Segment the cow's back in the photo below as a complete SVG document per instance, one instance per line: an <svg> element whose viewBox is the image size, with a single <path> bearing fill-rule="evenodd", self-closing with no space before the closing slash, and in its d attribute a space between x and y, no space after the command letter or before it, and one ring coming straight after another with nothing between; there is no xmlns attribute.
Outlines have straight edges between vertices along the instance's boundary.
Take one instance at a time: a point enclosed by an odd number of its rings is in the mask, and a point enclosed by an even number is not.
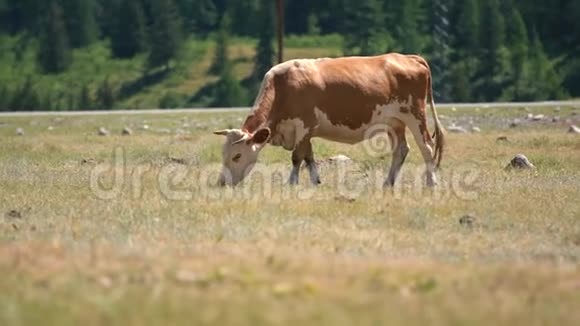
<svg viewBox="0 0 580 326"><path fill-rule="evenodd" d="M430 75L428 66L424 59L418 56L395 54L394 53L372 57L349 57L317 62L318 73L322 82L315 106L319 116L329 121L323 121L323 125L328 124L344 126L352 130L359 130L361 126L368 125L377 113L377 107L392 105L398 109L402 106L405 110L425 100L428 82Z"/></svg>

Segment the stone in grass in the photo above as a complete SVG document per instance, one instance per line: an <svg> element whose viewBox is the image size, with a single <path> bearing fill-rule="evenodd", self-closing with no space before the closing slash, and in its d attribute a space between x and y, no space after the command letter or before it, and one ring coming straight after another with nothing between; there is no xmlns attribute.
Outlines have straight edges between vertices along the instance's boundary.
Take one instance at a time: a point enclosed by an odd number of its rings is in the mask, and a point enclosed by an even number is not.
<svg viewBox="0 0 580 326"><path fill-rule="evenodd" d="M579 127L575 125L571 125L569 128L568 132L574 134L580 134L580 129Z"/></svg>
<svg viewBox="0 0 580 326"><path fill-rule="evenodd" d="M334 156L329 158L328 160L332 162L349 162L353 160L349 157L345 155L341 154Z"/></svg>
<svg viewBox="0 0 580 326"><path fill-rule="evenodd" d="M121 133L121 134L125 136L129 136L133 134L132 128L131 130L129 127L124 127Z"/></svg>
<svg viewBox="0 0 580 326"><path fill-rule="evenodd" d="M6 218L15 219L21 219L22 217L22 213L20 211L16 210L11 210L5 214Z"/></svg>
<svg viewBox="0 0 580 326"><path fill-rule="evenodd" d="M468 214L463 216L459 219L459 221L460 225L466 227L472 227L475 223L476 219L475 216Z"/></svg>
<svg viewBox="0 0 580 326"><path fill-rule="evenodd" d="M520 121L519 119L515 119L510 123L509 127L511 128L515 128L519 126L520 125Z"/></svg>
<svg viewBox="0 0 580 326"><path fill-rule="evenodd" d="M16 130L16 134L19 136L23 136L24 134L25 133L23 128L17 128Z"/></svg>
<svg viewBox="0 0 580 326"><path fill-rule="evenodd" d="M524 154L517 154L510 162L506 167L506 169L534 169L535 167Z"/></svg>
<svg viewBox="0 0 580 326"><path fill-rule="evenodd" d="M471 126L471 129L470 127L471 132L476 133L480 133L481 131L481 129L479 127L475 126Z"/></svg>
<svg viewBox="0 0 580 326"><path fill-rule="evenodd" d="M446 128L448 132L455 133L468 133L468 131L463 127L455 125L451 125Z"/></svg>
<svg viewBox="0 0 580 326"><path fill-rule="evenodd" d="M534 115L532 118L533 121L541 121L545 119L545 115L541 114L537 114L539 115Z"/></svg>
<svg viewBox="0 0 580 326"><path fill-rule="evenodd" d="M105 128L104 127L100 127L98 130L98 135L101 136L107 136L109 135L109 131Z"/></svg>

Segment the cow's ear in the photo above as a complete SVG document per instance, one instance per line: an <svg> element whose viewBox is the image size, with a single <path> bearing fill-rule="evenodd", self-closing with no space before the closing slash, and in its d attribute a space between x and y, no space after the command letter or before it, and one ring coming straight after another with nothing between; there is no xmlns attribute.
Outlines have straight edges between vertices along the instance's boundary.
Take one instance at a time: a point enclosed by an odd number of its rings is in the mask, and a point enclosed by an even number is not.
<svg viewBox="0 0 580 326"><path fill-rule="evenodd" d="M216 135L221 135L226 136L232 131L229 129L223 129L225 130L220 130L212 132Z"/></svg>
<svg viewBox="0 0 580 326"><path fill-rule="evenodd" d="M254 133L251 139L251 142L257 144L265 144L269 139L271 135L271 133L270 129L268 127L260 129Z"/></svg>

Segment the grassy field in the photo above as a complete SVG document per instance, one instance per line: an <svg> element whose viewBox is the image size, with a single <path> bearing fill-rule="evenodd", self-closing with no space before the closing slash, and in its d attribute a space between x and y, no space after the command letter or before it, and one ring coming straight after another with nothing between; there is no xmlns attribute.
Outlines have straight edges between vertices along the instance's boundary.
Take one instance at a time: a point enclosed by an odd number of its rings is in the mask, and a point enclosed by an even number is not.
<svg viewBox="0 0 580 326"><path fill-rule="evenodd" d="M566 133L568 123L578 123L578 109L562 108L557 114L552 108L479 111L441 110L445 125L477 123L482 133L450 134L437 189L433 192L422 187L422 164L414 142L399 185L391 191L381 191L382 176L391 159L387 150L370 152L364 144L353 146L315 140L315 152L321 168L322 187L312 188L307 183L307 172L303 171L301 186L290 188L283 185L290 171L289 152L271 146L264 150L255 175L245 185L234 190L213 187L220 161L221 138L210 133L214 129L240 125L243 115L236 113L213 113L115 116L39 117L0 117L0 325L193 325L371 325L394 324L417 325L577 325L580 315L580 136ZM504 171L504 167L516 153L524 153L537 167L532 171ZM524 122L527 113L562 117L559 121ZM343 165L327 160L338 153L354 159ZM121 129L127 126L135 130L132 136L121 136ZM97 136L98 127L107 127L110 136ZM523 121L515 128L508 127L515 117ZM24 128L24 136L17 136L15 129Z"/></svg>

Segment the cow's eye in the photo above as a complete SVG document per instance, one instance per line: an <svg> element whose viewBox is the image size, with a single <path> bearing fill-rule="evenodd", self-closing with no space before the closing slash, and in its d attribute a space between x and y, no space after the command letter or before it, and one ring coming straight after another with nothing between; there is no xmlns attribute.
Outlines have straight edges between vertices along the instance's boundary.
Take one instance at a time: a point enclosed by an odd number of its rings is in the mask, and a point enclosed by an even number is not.
<svg viewBox="0 0 580 326"><path fill-rule="evenodd" d="M234 162L238 162L241 157L241 154L239 153L235 155L232 159Z"/></svg>

